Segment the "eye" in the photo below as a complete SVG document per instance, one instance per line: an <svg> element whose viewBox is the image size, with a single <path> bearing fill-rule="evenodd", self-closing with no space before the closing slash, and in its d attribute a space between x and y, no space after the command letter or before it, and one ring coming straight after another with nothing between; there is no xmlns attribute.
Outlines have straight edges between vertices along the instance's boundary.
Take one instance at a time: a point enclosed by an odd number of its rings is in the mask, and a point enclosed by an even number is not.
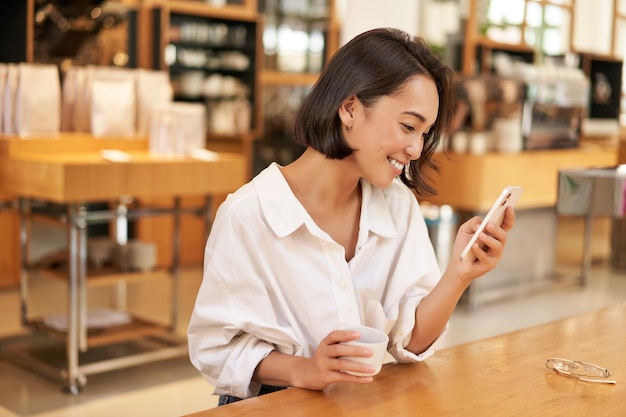
<svg viewBox="0 0 626 417"><path fill-rule="evenodd" d="M415 127L411 125L406 124L402 124L403 127L409 132L413 132L415 131Z"/></svg>

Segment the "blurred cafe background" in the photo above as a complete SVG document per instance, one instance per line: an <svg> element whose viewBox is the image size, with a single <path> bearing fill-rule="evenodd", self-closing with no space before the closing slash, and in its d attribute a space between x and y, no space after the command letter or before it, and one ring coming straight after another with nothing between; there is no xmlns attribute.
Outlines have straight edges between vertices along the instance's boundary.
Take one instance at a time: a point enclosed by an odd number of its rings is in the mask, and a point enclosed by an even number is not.
<svg viewBox="0 0 626 417"><path fill-rule="evenodd" d="M458 225L472 215L484 215L504 185L522 185L525 190L517 209L518 225L511 234L503 261L496 269L471 285L456 311L443 347L560 317L626 299L626 0L198 0L19 0L0 5L0 360L0 416L125 415L180 415L215 406L212 390L187 361L184 334L201 276L204 245L214 211L225 197L273 161L287 165L304 150L289 137L298 106L333 53L355 35L373 27L395 26L422 37L455 71L458 102L455 120L435 157L442 174L433 176L438 195L420 202L441 267L446 266Z"/></svg>

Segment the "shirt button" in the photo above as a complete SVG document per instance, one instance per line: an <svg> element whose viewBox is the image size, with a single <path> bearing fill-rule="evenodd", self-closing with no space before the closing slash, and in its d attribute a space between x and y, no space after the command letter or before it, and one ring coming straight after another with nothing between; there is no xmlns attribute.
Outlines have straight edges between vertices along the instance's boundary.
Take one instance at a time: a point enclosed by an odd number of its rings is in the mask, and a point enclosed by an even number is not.
<svg viewBox="0 0 626 417"><path fill-rule="evenodd" d="M343 282L342 284L341 282L340 288L343 290L347 290L348 286L347 283Z"/></svg>

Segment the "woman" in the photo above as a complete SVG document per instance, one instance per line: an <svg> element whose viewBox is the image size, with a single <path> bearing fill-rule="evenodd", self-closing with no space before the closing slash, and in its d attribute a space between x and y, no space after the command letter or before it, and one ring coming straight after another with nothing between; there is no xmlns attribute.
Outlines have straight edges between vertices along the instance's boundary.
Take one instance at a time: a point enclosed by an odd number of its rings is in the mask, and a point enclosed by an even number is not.
<svg viewBox="0 0 626 417"><path fill-rule="evenodd" d="M284 387L298 387L320 390L336 382L369 383L373 377L357 377L342 371L370 372L367 365L339 358L343 356L370 356L371 351L341 344L360 335L341 328L362 324L384 330L390 337L388 352L399 362L421 361L431 355L433 343L440 337L462 293L473 280L493 268L501 258L508 231L514 226L514 210L509 209L502 227L489 225L473 248L477 261L461 262L458 255L481 221L477 216L461 226L454 243L452 261L442 276L414 192L421 197L435 192L423 174L423 167L432 165L431 157L453 114L453 74L421 41L395 29L375 29L357 36L335 54L304 101L295 122L294 139L307 148L295 162L283 167L273 163L220 205L206 248L204 275L188 331L191 361L221 395L220 405Z"/></svg>

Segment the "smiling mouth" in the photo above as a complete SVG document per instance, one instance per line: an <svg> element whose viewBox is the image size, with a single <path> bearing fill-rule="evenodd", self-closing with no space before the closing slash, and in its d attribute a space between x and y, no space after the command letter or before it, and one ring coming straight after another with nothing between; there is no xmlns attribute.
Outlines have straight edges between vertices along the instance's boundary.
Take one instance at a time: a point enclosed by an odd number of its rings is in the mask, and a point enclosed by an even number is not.
<svg viewBox="0 0 626 417"><path fill-rule="evenodd" d="M405 165L392 158L388 158L388 160L394 168L395 168L399 171L402 172L405 166Z"/></svg>

